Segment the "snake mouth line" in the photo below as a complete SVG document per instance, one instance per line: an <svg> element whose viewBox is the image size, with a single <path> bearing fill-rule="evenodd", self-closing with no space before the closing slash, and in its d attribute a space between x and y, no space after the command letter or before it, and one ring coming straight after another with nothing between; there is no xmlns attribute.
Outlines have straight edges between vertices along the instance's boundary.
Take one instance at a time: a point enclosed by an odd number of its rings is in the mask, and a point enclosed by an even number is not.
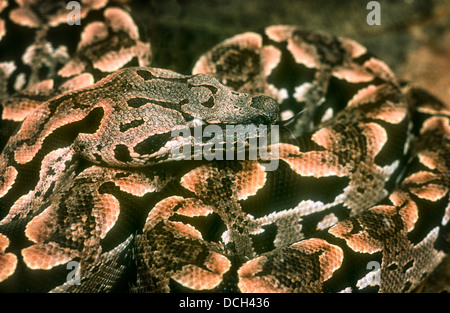
<svg viewBox="0 0 450 313"><path fill-rule="evenodd" d="M175 160L246 160L256 160L261 159L265 161L273 159L277 159L275 154L267 151L269 146L279 143L279 132L278 125L273 125L270 127L263 125L258 126L253 124L241 125L226 125L212 124L210 125L199 125L192 128L187 127L182 129L173 130L171 134L174 139L172 146L170 149L171 158ZM274 171L277 166L273 166Z"/></svg>

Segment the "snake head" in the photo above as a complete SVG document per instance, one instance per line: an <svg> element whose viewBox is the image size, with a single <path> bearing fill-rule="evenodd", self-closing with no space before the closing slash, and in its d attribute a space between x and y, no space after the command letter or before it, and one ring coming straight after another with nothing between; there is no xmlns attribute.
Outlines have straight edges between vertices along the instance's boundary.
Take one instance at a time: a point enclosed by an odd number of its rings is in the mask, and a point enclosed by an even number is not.
<svg viewBox="0 0 450 313"><path fill-rule="evenodd" d="M180 108L183 114L187 116L204 121L208 124L235 124L262 124L269 125L275 123L278 115L279 107L277 102L272 98L262 95L253 95L236 92L221 83L214 77L204 74L196 74L187 79L188 92L186 92L186 98L185 102Z"/></svg>
<svg viewBox="0 0 450 313"><path fill-rule="evenodd" d="M86 158L96 163L118 166L137 166L150 165L170 159L170 152L173 148L186 145L186 138L173 135L175 130L190 129L199 125L215 125L223 129L228 125L270 125L275 123L278 113L278 103L273 99L263 95L252 95L236 92L222 84L212 76L201 74L186 76L167 70L152 68L132 68L117 72L80 95L80 99L93 104L89 109L96 107L103 111L103 117L97 132L80 134L76 139L74 145L75 150ZM192 142L193 136L185 136Z"/></svg>

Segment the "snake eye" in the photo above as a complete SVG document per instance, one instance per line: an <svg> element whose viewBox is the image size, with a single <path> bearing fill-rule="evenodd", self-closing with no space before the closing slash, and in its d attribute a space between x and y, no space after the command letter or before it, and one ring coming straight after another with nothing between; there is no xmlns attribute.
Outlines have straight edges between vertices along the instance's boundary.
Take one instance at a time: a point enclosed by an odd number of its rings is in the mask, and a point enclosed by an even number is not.
<svg viewBox="0 0 450 313"><path fill-rule="evenodd" d="M271 123L270 119L267 116L263 115L259 115L252 119L252 123L257 124L255 125L265 124L263 125L269 124Z"/></svg>

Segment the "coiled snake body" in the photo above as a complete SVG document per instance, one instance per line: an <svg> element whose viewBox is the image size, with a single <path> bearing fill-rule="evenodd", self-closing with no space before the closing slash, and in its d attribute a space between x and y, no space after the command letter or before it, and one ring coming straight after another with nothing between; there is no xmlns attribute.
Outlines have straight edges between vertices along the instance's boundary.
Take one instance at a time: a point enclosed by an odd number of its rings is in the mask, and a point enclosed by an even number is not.
<svg viewBox="0 0 450 313"><path fill-rule="evenodd" d="M37 34L21 62L30 69L22 73L11 60L0 63L6 94L2 103L2 136L0 162L0 291L92 292L126 290L135 292L218 291L264 292L406 292L414 290L449 252L450 111L429 94L399 82L386 64L368 55L364 47L351 40L294 26L268 26L262 34L246 32L222 42L198 59L191 76L150 67L150 45L140 40L138 30L129 13L117 7L88 7L84 9L101 12L99 20L85 22L79 44L71 56L63 47L55 48L45 40L51 29L65 22L62 8L55 7L49 14L33 15L33 11L45 9L24 6L2 9L7 18L1 25L34 29ZM288 128L295 137L281 133L280 142L268 147L278 151L276 170L267 169L267 160L174 160L170 150L187 142L172 136L172 130L199 125L272 125L278 120L293 119ZM79 279L76 283L67 279L73 263ZM41 66L50 69L43 79ZM204 134L203 145L212 137Z"/></svg>

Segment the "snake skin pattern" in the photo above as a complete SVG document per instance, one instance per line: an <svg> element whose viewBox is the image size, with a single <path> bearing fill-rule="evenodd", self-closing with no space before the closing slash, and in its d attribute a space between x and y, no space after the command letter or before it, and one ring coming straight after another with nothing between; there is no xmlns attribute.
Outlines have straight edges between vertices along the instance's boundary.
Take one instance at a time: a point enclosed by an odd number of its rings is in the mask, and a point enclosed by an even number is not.
<svg viewBox="0 0 450 313"><path fill-rule="evenodd" d="M141 40L138 27L127 9L98 0L81 4L81 26L67 26L65 2L21 1L13 4L0 0L0 48L5 52L0 61L1 114L0 153L0 292L196 292L413 292L446 256L450 246L450 110L430 94L399 81L385 63L369 55L364 47L352 40L295 26L278 25L266 27L261 33L247 32L221 42L198 59L190 76L151 66L151 44ZM269 161L278 161L276 170L268 170L268 160L174 160L171 150L187 143L179 137L172 137L172 132L183 127L191 129L200 126L258 125L281 125L280 142L272 142L266 149L279 152ZM204 134L200 141L205 145L211 137ZM75 268L78 281L68 279ZM21 35L25 43L12 45Z"/></svg>

